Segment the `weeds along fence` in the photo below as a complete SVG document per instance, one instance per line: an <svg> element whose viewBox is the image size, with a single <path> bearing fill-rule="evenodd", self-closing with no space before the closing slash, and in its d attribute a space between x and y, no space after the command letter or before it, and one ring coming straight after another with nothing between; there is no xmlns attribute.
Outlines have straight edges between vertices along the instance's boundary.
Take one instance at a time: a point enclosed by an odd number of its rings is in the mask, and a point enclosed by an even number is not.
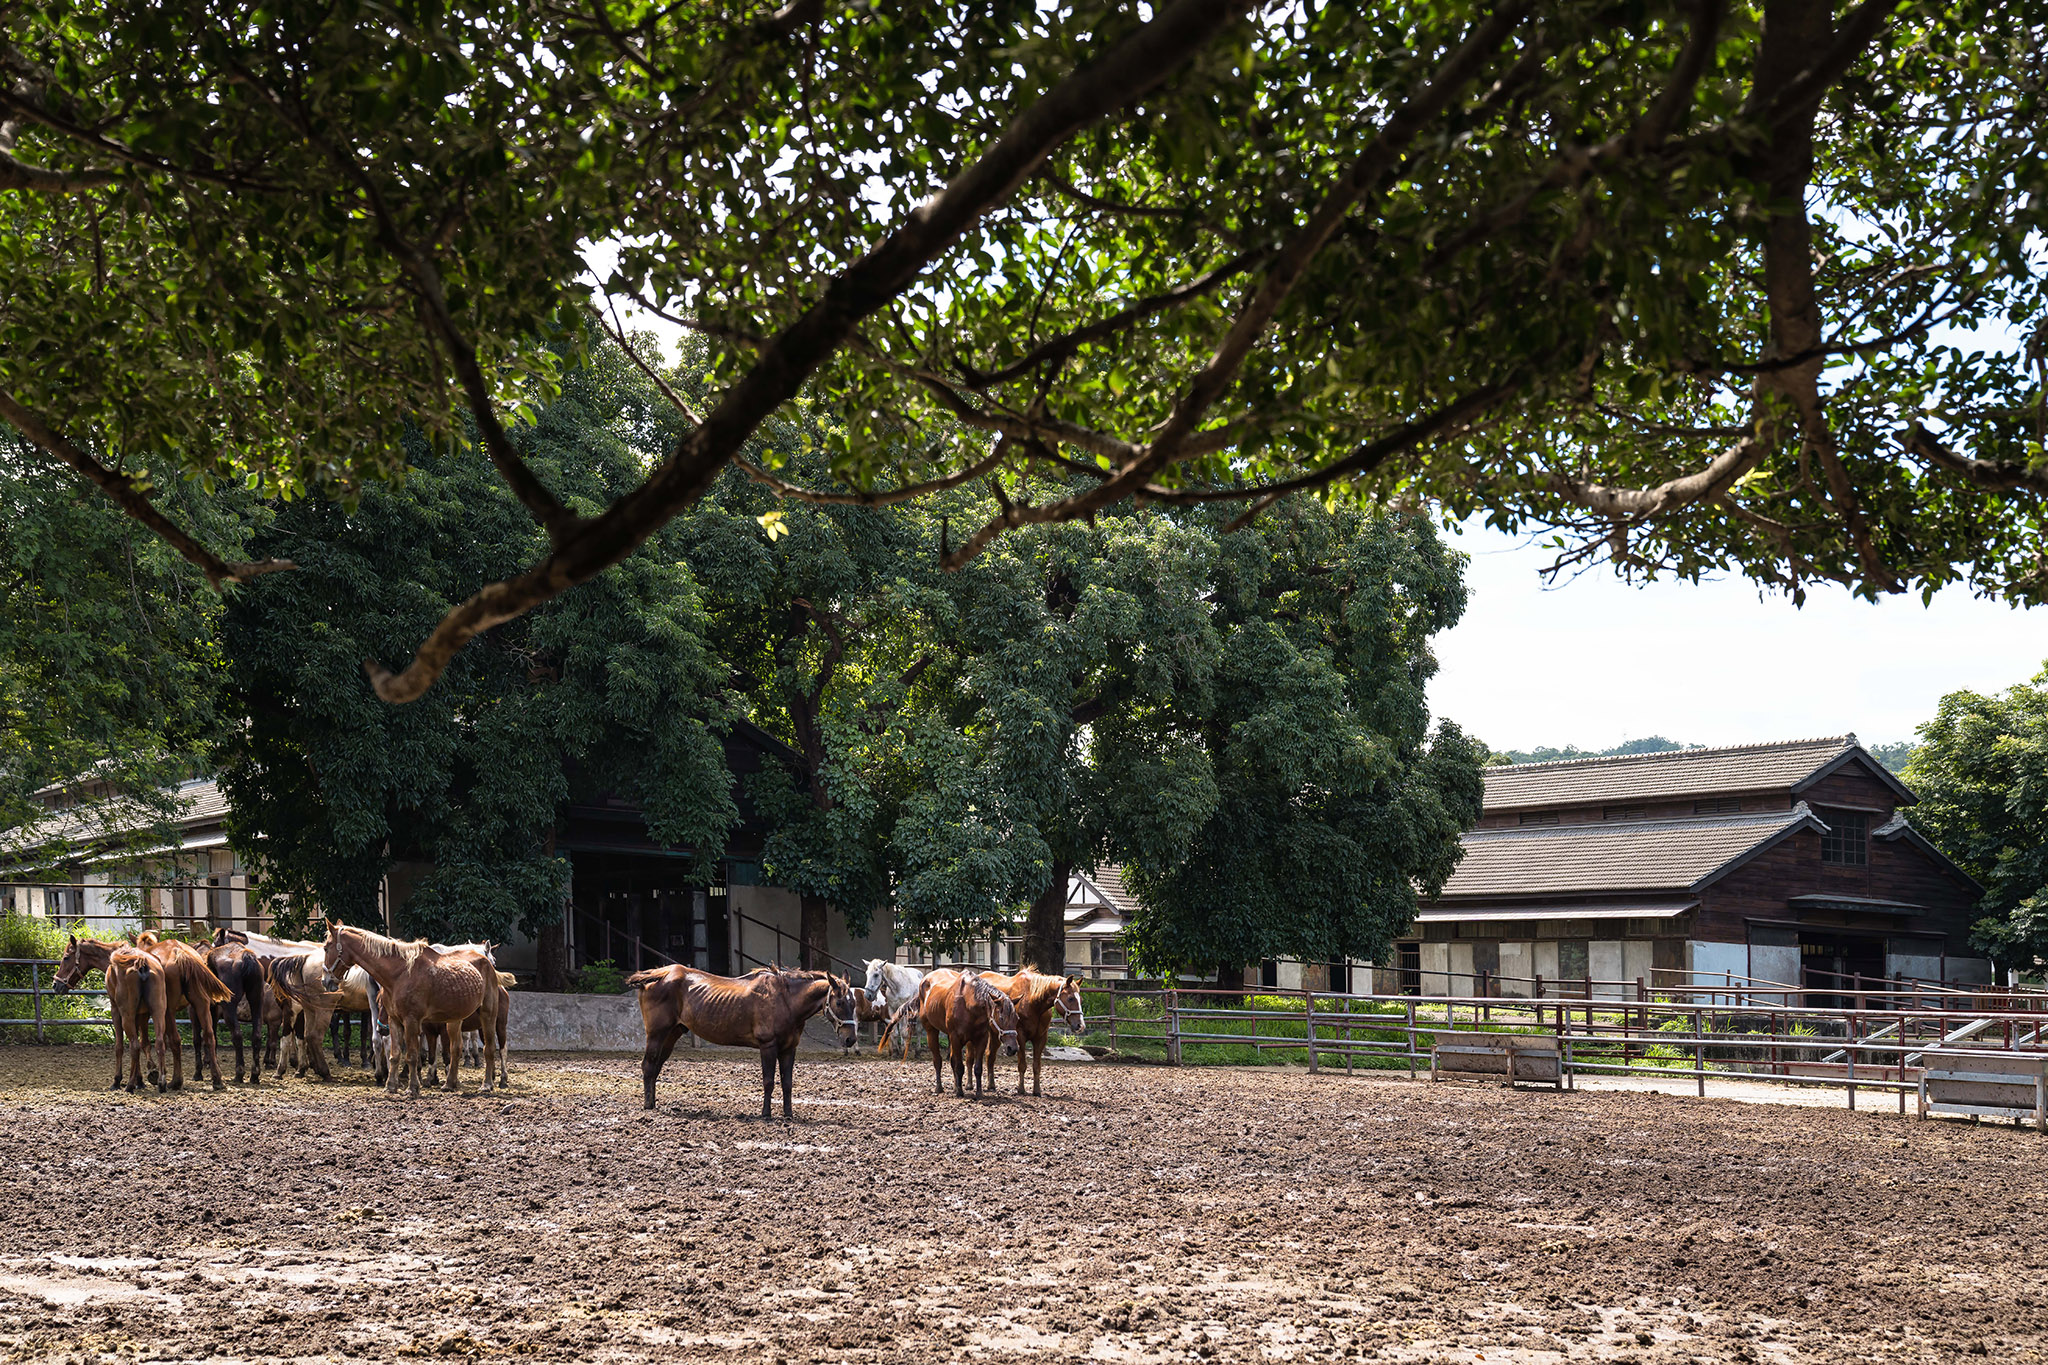
<svg viewBox="0 0 2048 1365"><path fill-rule="evenodd" d="M7 1026L32 1030L36 1042L90 1042L111 1040L109 1011L103 991L89 988L62 994L55 992L53 978L70 926L35 917L0 915L0 1031L0 1042L20 1041L24 1035Z"/></svg>
<svg viewBox="0 0 2048 1365"><path fill-rule="evenodd" d="M1642 999L1342 994L1266 987L1226 988L1206 984L1082 986L1087 1035L1125 1057L1173 1065L1258 1064L1282 1060L1321 1069L1427 1072L1437 1039L1472 1033L1542 1035L1556 1039L1565 1086L1584 1076L1632 1076L1690 1080L1703 1096L1711 1081L1743 1081L1843 1088L1854 1108L1860 1091L1896 1095L1902 1112L1921 1075L1921 1054L1933 1046L2036 1055L2048 1053L2048 1009L2039 994L1984 999L1974 994L1930 998L1925 991L1900 992L1891 1003L1864 1008L1821 1008L1756 997L1731 1005L1674 996Z"/></svg>

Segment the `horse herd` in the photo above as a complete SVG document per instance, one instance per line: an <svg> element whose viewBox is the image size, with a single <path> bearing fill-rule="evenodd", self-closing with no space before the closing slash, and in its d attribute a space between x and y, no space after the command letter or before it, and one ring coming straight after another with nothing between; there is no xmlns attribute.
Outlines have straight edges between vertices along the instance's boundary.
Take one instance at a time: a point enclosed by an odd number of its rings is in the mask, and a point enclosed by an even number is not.
<svg viewBox="0 0 2048 1365"><path fill-rule="evenodd" d="M513 980L497 969L490 944L443 945L395 939L331 921L321 943L220 929L206 950L145 930L119 943L71 936L54 979L59 992L74 989L88 971L103 971L114 1031L114 1089L142 1086L146 1051L150 1054L149 1080L160 1092L184 1087L183 1045L174 1022L182 1014L194 1025L195 1078L225 1089L216 1051L216 1031L225 1024L234 1045L237 1084L244 1079L242 1015L251 1023L249 1082L260 1087L263 1057L276 1050L278 1078L291 1060L330 1079L319 1042L336 1015L365 1014L376 1032L363 1042L389 1092L438 1083L436 1044L447 1065L446 1091L455 1092L466 1037L480 1044L484 1094L510 1081L505 1055ZM762 968L734 978L678 964L632 975L644 1024L643 1101L652 1110L660 1071L685 1031L713 1044L756 1048L762 1061L762 1118L769 1119L779 1071L785 1119L791 1116L794 1057L804 1027L821 1014L836 1031L841 1048L855 1050L860 1022L881 1022L878 1052L899 1041L906 1061L917 1026L925 1032L939 1094L949 1058L958 1097L971 1073L976 1098L994 1087L998 1053L1017 1056L1017 1094L1023 1094L1027 1052L1031 1062L1031 1094L1040 1093L1043 1056L1055 1018L1077 1035L1086 1028L1077 978L1022 970L1008 976L964 967L920 971L879 959L867 961L864 986L828 972ZM257 1052L259 1026L269 1035L266 1049Z"/></svg>

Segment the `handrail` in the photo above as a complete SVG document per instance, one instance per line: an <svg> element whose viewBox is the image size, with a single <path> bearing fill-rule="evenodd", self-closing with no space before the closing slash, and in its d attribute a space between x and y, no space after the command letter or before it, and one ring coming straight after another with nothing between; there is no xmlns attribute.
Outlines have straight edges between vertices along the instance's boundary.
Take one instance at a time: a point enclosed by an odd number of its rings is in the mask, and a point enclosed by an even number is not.
<svg viewBox="0 0 2048 1365"><path fill-rule="evenodd" d="M752 924L775 933L778 956L782 938L788 937L797 945L800 954L807 950L800 936L789 933L779 926L756 918L742 911L734 910L730 912L736 920ZM865 964L856 964L825 949L817 949L828 961L840 964L851 975L865 973ZM736 942L733 946L734 952L758 963L759 959L743 952ZM759 965L777 965L763 963Z"/></svg>

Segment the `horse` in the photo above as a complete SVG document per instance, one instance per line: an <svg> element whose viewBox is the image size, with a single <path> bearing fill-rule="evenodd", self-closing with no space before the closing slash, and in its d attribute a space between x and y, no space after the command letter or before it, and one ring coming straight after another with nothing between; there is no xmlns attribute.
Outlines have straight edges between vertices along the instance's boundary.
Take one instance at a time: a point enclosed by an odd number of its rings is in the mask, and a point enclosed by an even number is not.
<svg viewBox="0 0 2048 1365"><path fill-rule="evenodd" d="M318 1043L341 996L326 990L314 978L318 971L314 955L299 954L260 960L271 997L278 1004L283 1040L275 1065L275 1077L281 1080L286 1070L296 1064L296 1075L303 1079L309 1067L325 1082L334 1079Z"/></svg>
<svg viewBox="0 0 2048 1365"><path fill-rule="evenodd" d="M246 1005L250 1014L250 1055L247 1076L250 1083L260 1088L263 1050L258 1047L264 1022L266 979L261 960L243 944L217 941L205 955L209 968L230 992L230 999L216 1009L215 1030L219 1028L223 1016L234 1045L237 1068L236 1084L244 1083L244 1058L241 1028L241 1014Z"/></svg>
<svg viewBox="0 0 2048 1365"><path fill-rule="evenodd" d="M1049 1030L1055 1013L1062 1015L1066 1028L1079 1035L1086 1027L1079 991L1079 977L1045 975L1028 968L1010 976L983 974L982 978L1010 998L1015 1006L1019 1039L1017 1093L1024 1094L1025 1043L1031 1050L1032 1095L1040 1095L1040 1073Z"/></svg>
<svg viewBox="0 0 2048 1365"><path fill-rule="evenodd" d="M266 1052L266 1061L276 1065L278 1077L296 1060L298 1076L304 1076L309 1066L324 1080L333 1079L319 1041L330 1033L336 1014L359 1014L367 1017L369 1029L380 1035L386 1031L374 979L359 969L351 969L343 978L336 993L320 992L321 1000L309 1006L288 998L276 999L282 1028L292 1054ZM297 957L317 957L323 950L321 943L280 938L256 932L217 928L213 938L215 947L238 944L266 963ZM372 1048L366 1038L358 1061L365 1070L372 1065ZM311 1007L314 1017L304 1021L297 1019L298 1010ZM292 980L302 982L311 980L303 966ZM378 1080L385 1079L380 1058ZM340 1049L341 1059L346 1063L346 1047Z"/></svg>
<svg viewBox="0 0 2048 1365"><path fill-rule="evenodd" d="M893 1015L916 1003L926 973L918 969L900 965L883 959L868 959L865 964L867 974L865 988L870 998L878 998L886 1011ZM908 1061L913 1040L912 1032L906 1029L902 1037L902 1059ZM893 1022L891 1028L884 1028L876 1050L880 1053L893 1028Z"/></svg>
<svg viewBox="0 0 2048 1365"><path fill-rule="evenodd" d="M387 1085L390 1093L396 1094L402 1069L410 1076L411 1097L418 1098L420 1087L420 1046L425 1028L440 1029L448 1045L449 1064L446 1091L457 1094L461 1024L487 1003L489 984L482 955L471 952L437 953L426 941L404 942L331 921L323 947L324 987L333 990L345 968L359 965L377 982L385 1015L402 1031ZM492 1094L496 1031L484 1030L484 1095Z"/></svg>
<svg viewBox="0 0 2048 1365"><path fill-rule="evenodd" d="M806 1022L821 1012L838 1028L841 1046L851 1049L859 1043L850 987L844 980L822 971L760 970L739 978L725 977L678 964L634 973L626 981L638 991L646 1041L642 1067L645 1109L654 1109L657 1076L685 1030L712 1044L754 1047L760 1054L763 1087L762 1120L771 1120L776 1071L779 1063L785 1120L793 1118L791 1096L795 1050Z"/></svg>
<svg viewBox="0 0 2048 1365"><path fill-rule="evenodd" d="M483 1065L484 1035L486 1029L494 1033L498 1082L509 1087L507 1035L509 1022L510 988L517 984L513 974L498 971L490 960L488 948L477 949L466 945L462 948L446 949L431 944L438 951L453 954L478 953L479 967L486 979L486 1000L475 1014L462 1023L461 1059L465 1065ZM427 1037L427 1085L437 1084L434 1045L440 1034ZM476 1037L474 1057L471 1051L471 1035Z"/></svg>
<svg viewBox="0 0 2048 1365"><path fill-rule="evenodd" d="M160 1094L166 1090L165 1034L171 1030L165 975L161 964L145 950L126 944L108 944L71 935L54 977L57 993L69 993L89 970L103 971L113 1026L115 1071L111 1089L122 1089L124 1041L131 1050L128 1091L137 1092L143 1080L143 1050L149 1044L156 1060L150 1076ZM150 1045L150 1030L153 1023L155 1032Z"/></svg>
<svg viewBox="0 0 2048 1365"><path fill-rule="evenodd" d="M864 987L853 986L848 989L852 1000L852 1016L857 1024L871 1022L885 1025L891 1017L891 1013L882 999L872 996Z"/></svg>
<svg viewBox="0 0 2048 1365"><path fill-rule="evenodd" d="M919 1015L924 1024L933 1058L936 1092L944 1094L939 1043L942 1033L946 1039L958 1097L964 1097L963 1072L973 1069L977 1100L983 1093L983 1062L985 1055L992 1084L994 1052L999 1040L1006 1054L1017 1050L1017 1018L1012 1000L972 970L939 969L928 975L921 989Z"/></svg>
<svg viewBox="0 0 2048 1365"><path fill-rule="evenodd" d="M202 1061L213 1061L213 1088L225 1089L219 1075L213 1029L213 1006L228 999L230 994L195 950L181 941L160 939L153 931L143 930L133 945L70 937L64 961L82 963L71 978L73 982L87 970L104 970L113 953L130 945L150 955L159 965L166 1011L173 1020L182 1012L190 1015L195 1037L195 1080L203 1076ZM183 1089L183 1046L174 1026L167 1040L159 1036L159 1056L167 1045L172 1068L169 1089Z"/></svg>

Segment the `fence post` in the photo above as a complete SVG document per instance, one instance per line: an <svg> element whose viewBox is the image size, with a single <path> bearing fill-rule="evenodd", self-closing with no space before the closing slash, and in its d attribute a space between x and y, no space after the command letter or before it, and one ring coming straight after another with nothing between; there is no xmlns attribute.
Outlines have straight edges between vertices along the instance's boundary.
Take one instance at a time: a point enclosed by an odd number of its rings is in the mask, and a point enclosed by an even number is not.
<svg viewBox="0 0 2048 1365"><path fill-rule="evenodd" d="M1178 1066L1181 1062L1181 1054L1178 1027L1177 987L1169 987L1167 993L1167 1030L1166 1051L1168 1064Z"/></svg>
<svg viewBox="0 0 2048 1365"><path fill-rule="evenodd" d="M1698 1096L1705 1097L1704 1041L1701 1009L1695 1008L1694 1014L1695 1032L1696 1082Z"/></svg>
<svg viewBox="0 0 2048 1365"><path fill-rule="evenodd" d="M1319 1065L1316 1047L1316 1033L1314 1017L1316 1005L1314 992L1311 990L1305 993L1305 1012L1306 1038L1309 1054L1309 1068L1312 1074L1318 1073Z"/></svg>
<svg viewBox="0 0 2048 1365"><path fill-rule="evenodd" d="M1411 997L1406 1003L1406 1046L1409 1080L1414 1081L1416 1077L1416 1009L1414 1001Z"/></svg>
<svg viewBox="0 0 2048 1365"><path fill-rule="evenodd" d="M1539 1000L1544 998L1544 979L1540 973L1534 976L1534 998Z"/></svg>
<svg viewBox="0 0 2048 1365"><path fill-rule="evenodd" d="M1847 1054L1848 1063L1847 1074L1849 1083L1847 1089L1849 1109L1853 1112L1856 1107L1856 1045L1859 1035L1858 1015L1852 1012L1849 1018L1849 1030Z"/></svg>
<svg viewBox="0 0 2048 1365"><path fill-rule="evenodd" d="M31 988L36 1037L38 1044L46 1042L41 1006L39 976L39 963L31 961Z"/></svg>

